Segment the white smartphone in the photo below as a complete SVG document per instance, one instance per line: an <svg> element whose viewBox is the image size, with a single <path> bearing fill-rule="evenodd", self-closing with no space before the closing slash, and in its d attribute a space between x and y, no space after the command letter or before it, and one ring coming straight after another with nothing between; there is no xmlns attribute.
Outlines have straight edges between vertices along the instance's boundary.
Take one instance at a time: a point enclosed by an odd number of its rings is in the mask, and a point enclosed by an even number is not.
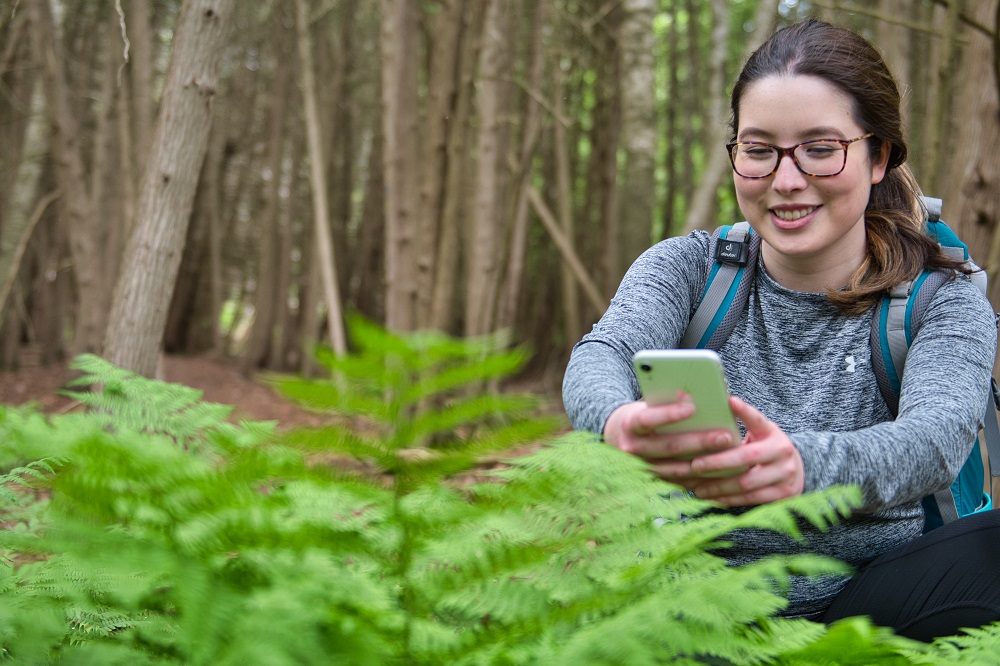
<svg viewBox="0 0 1000 666"><path fill-rule="evenodd" d="M644 400L651 405L672 403L681 399L681 394L687 394L695 405L695 413L688 419L661 427L659 431L678 433L720 429L727 430L732 434L734 443L739 444L741 437L740 430L728 402L728 389L720 357L714 351L701 349L641 350L634 355L633 363Z"/></svg>

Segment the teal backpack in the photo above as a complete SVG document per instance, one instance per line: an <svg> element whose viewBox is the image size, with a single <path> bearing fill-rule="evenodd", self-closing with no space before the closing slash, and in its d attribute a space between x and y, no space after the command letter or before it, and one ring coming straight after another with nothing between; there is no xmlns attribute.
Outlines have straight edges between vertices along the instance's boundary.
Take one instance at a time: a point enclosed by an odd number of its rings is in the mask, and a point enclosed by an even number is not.
<svg viewBox="0 0 1000 666"><path fill-rule="evenodd" d="M712 237L709 250L711 260L705 289L679 346L683 348L706 348L718 350L728 338L741 314L745 311L759 256L760 239L745 222L716 229ZM897 415L902 374L906 356L914 334L918 330L923 313L938 287L950 278L944 272L926 271L916 279L897 286L878 304L873 318L871 336L872 363L881 393L892 414ZM925 532L966 515L992 509L992 495L984 491L984 468L978 436L972 451L951 487L924 498ZM938 242L946 253L966 262L974 271L969 277L986 294L986 275L970 258L968 248L940 218L941 200L924 197L923 202L927 212L927 233ZM989 393L983 427L991 477L1000 476L1000 427L997 420L1000 398L996 382L992 380L990 385L981 389Z"/></svg>

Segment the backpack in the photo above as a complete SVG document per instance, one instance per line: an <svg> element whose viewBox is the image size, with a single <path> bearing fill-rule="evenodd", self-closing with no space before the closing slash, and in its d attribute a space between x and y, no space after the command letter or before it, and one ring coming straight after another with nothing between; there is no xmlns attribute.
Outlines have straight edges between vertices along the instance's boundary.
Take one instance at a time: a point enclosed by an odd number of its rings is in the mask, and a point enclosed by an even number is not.
<svg viewBox="0 0 1000 666"><path fill-rule="evenodd" d="M710 242L709 253L711 260L705 289L679 346L683 348L708 348L718 350L729 336L747 305L760 251L760 239L745 222L716 229ZM901 380L906 355L914 333L918 330L923 313L938 287L950 278L941 271L924 271L920 276L891 290L876 307L872 322L871 339L872 362L881 394L893 416L897 414ZM992 495L984 491L984 468L978 436L972 451L951 487L924 498L925 532L969 514L992 509ZM974 271L969 278L986 294L986 275L970 258L968 248L940 218L941 200L923 197L923 204L927 212L927 233L939 243L945 252L967 263ZM991 380L990 386L981 388L989 393L983 426L991 477L1000 476L1000 429L996 415L1000 407L1000 394L995 380Z"/></svg>

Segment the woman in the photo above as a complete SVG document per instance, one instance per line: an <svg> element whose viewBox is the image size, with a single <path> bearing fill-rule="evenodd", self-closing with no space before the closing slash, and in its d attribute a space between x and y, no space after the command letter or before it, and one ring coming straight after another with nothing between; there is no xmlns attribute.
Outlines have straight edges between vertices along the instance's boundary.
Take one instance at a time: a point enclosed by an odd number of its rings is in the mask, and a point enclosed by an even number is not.
<svg viewBox="0 0 1000 666"><path fill-rule="evenodd" d="M986 571L982 580L967 580L992 567L978 542L996 543L1000 525L995 512L957 522L921 537L923 514L919 499L949 485L969 453L985 404L981 392L969 389L989 381L997 337L992 308L979 291L925 233L918 189L907 167L897 84L875 48L853 32L812 20L779 31L749 59L734 87L731 102L733 143L729 146L739 207L763 242L748 306L720 350L731 394L731 408L746 428L742 446L722 432L658 435L656 427L691 416L694 406L687 402L653 407L642 402L630 359L636 350L677 347L706 283L709 236L701 231L651 247L632 265L605 315L574 349L564 380L564 404L575 427L601 433L609 444L648 460L662 478L736 510L839 484L857 484L864 498L854 516L830 531L808 531L805 545L766 531L742 531L732 536L731 562L740 564L768 554L812 552L833 556L860 568L852 583L837 577L795 580L785 614L827 621L862 613L900 633L925 640L1000 619L1000 589L997 574ZM948 270L956 276L937 289L908 354L897 419L893 419L880 394L872 367L869 337L873 307L889 288L917 276L925 268ZM709 472L746 468L738 475L705 478Z"/></svg>

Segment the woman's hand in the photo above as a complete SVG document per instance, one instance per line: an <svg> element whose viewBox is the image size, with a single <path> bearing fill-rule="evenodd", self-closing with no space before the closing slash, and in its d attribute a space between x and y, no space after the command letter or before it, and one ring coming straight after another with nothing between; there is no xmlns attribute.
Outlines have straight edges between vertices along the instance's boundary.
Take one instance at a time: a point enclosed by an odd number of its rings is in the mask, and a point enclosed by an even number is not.
<svg viewBox="0 0 1000 666"><path fill-rule="evenodd" d="M801 494L804 488L804 466L801 458L788 436L760 412L738 398L730 397L730 405L734 415L743 421L747 434L741 446L734 446L731 435L722 429L671 435L656 433L658 427L688 418L694 413L694 406L689 400L667 405L651 406L641 401L624 405L613 412L606 423L604 432L605 440L623 451L639 456L649 462L660 477L694 491L697 496L731 506L757 505ZM727 474L734 470L746 470L717 478L705 478L709 474Z"/></svg>
<svg viewBox="0 0 1000 666"><path fill-rule="evenodd" d="M726 478L699 478L697 482L687 486L700 498L713 500L729 506L759 505L801 494L804 489L804 465L801 457L788 436L775 424L767 419L761 412L738 398L730 397L730 405L734 414L743 422L747 432L742 445L731 450L700 457L691 462L692 471L699 475L737 467L746 467L746 472Z"/></svg>
<svg viewBox="0 0 1000 666"><path fill-rule="evenodd" d="M692 461L696 456L720 451L737 445L732 434L725 430L712 430L678 434L667 434L656 432L659 427L685 420L694 414L695 405L688 399L683 399L675 403L654 406L641 401L626 404L613 411L605 424L604 433L605 441L626 452L637 456L647 461L663 479L693 489L694 482L701 482L700 473L692 470Z"/></svg>

